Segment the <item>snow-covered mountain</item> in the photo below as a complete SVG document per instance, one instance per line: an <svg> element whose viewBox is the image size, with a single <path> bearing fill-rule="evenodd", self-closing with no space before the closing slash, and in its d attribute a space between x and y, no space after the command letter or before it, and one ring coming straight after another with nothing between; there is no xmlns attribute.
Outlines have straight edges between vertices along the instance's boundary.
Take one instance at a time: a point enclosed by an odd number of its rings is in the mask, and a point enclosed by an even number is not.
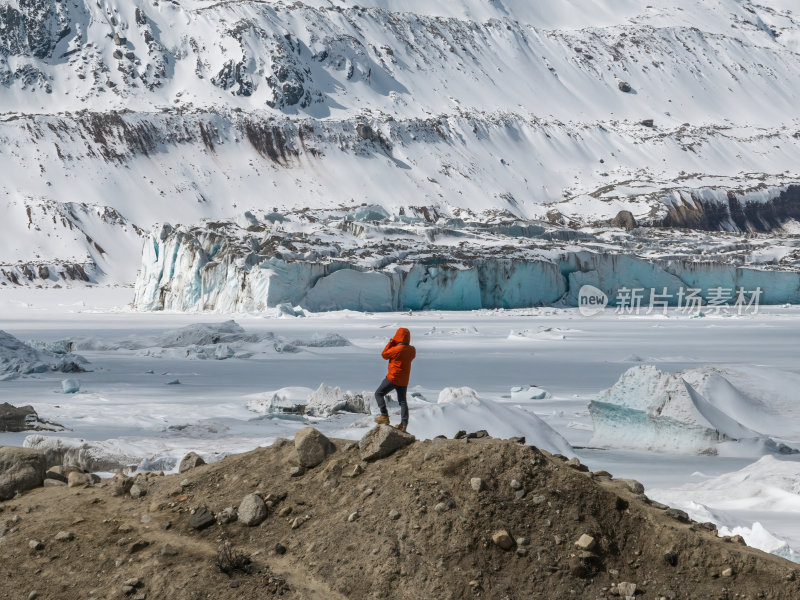
<svg viewBox="0 0 800 600"><path fill-rule="evenodd" d="M468 221L532 219L573 227L602 224L627 209L639 223L735 230L771 230L798 216L800 145L800 21L790 0L678 0L649 4L644 0L454 0L446 2L379 0L302 2L178 0L0 0L0 170L4 222L0 244L0 278L7 283L55 283L63 279L131 284L136 277L143 237L159 222L184 223L268 213L380 207L388 218L417 217L427 221L455 217Z"/></svg>

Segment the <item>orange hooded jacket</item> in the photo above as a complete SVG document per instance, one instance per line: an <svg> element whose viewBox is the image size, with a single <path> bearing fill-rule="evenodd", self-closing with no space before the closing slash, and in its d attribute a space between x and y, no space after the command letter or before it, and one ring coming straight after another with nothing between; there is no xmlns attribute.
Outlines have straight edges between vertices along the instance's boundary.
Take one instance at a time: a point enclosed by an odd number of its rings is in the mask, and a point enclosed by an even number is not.
<svg viewBox="0 0 800 600"><path fill-rule="evenodd" d="M386 346L382 352L382 358L389 360L387 379L395 385L403 387L407 386L410 378L411 364L416 355L415 347L409 345L410 339L410 331L405 328L399 328L394 336Z"/></svg>

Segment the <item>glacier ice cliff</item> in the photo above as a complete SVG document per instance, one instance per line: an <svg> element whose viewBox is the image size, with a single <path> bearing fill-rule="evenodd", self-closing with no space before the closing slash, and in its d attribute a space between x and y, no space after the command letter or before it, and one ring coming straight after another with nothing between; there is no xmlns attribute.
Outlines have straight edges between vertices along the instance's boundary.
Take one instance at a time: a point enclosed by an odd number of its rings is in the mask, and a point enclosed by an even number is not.
<svg viewBox="0 0 800 600"><path fill-rule="evenodd" d="M764 268L743 264L754 248L732 234L711 238L704 234L693 243L689 235L681 237L684 246L679 253L673 239L667 239L668 255L663 252L664 238L632 237L625 233L612 244L606 235L523 222L493 224L460 222L433 226L421 220L351 221L352 214L330 214L326 221L270 214L257 218L249 212L244 220L208 222L194 226L161 225L147 237L135 290L134 307L141 310L249 312L287 304L313 311L349 310L368 311L418 310L465 310L487 308L515 308L556 304L576 306L581 285L594 285L614 301L623 288L653 289L677 297L681 289L698 288L705 299L716 287L761 289L760 303L800 302L800 276L792 266ZM647 248L636 253L627 248L633 238L646 242ZM697 244L704 248L698 257Z"/></svg>

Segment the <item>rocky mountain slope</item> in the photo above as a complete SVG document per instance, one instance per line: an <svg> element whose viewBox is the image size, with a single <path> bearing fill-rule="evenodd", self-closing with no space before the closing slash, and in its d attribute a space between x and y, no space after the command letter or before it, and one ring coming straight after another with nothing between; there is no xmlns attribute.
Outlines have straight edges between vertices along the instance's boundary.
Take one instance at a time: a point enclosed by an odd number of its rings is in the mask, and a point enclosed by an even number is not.
<svg viewBox="0 0 800 600"><path fill-rule="evenodd" d="M116 598L235 599L255 597L318 598L490 598L494 599L551 598L731 599L735 598L796 599L800 593L796 564L744 546L739 538L717 538L713 525L690 522L685 514L649 500L637 482L615 479L606 472L589 473L575 458L570 462L514 440L505 441L473 435L411 443L391 428L376 428L359 444L328 440L308 427L294 438L205 466L191 455L184 460L181 474L142 473L133 478L95 479L82 473L51 468L47 485L1 504L0 549L4 574L3 598Z"/></svg>
<svg viewBox="0 0 800 600"><path fill-rule="evenodd" d="M575 1L463 0L448 3L338 0L301 2L183 0L176 1L3 0L0 4L0 158L5 226L0 248L0 277L7 284L54 284L65 280L131 284L136 276L143 235L158 222L189 224L243 213L381 205L388 215L418 214L483 220L496 214L576 226L605 221L627 209L642 223L769 231L794 218L800 149L796 75L800 48L800 23L788 0L694 2L678 0L652 5L643 0L585 3Z"/></svg>

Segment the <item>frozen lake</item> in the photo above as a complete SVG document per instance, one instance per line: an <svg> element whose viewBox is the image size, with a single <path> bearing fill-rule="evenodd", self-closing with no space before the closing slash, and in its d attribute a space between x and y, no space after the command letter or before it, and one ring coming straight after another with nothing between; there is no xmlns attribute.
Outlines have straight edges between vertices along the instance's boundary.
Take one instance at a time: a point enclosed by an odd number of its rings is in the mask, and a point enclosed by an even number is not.
<svg viewBox="0 0 800 600"><path fill-rule="evenodd" d="M91 362L91 372L78 374L82 391L71 395L61 393L62 373L46 373L0 382L0 401L33 405L40 416L64 425L67 431L44 435L98 442L101 450L139 458L168 468L186 451L195 450L209 459L270 443L278 436L289 437L310 419L265 417L247 409L247 401L284 387L316 388L322 383L357 392L374 390L386 372L379 352L397 327L409 327L417 354L409 390L422 396L411 401L410 432L415 433L415 416L426 437L462 418L475 429L486 428L479 411L431 413L440 391L448 387L472 387L484 401L536 417L508 424L507 435L534 424L537 416L563 436L592 470L606 469L618 477L633 477L643 482L651 495L744 534L750 544L789 554L787 546L800 550L800 461L796 455L770 457L751 472L735 473L755 463L760 457L688 456L674 453L588 448L593 426L587 404L631 367L647 363L667 373L707 365L758 367L800 374L796 353L800 330L800 307L763 307L758 315L691 317L683 315L618 316L611 310L588 319L572 309L357 314L346 312L299 316L139 313L127 309L131 288L73 290L0 290L0 328L24 341L49 342L91 338L100 350L78 350ZM157 348L144 343L174 329L197 323L217 323L233 319L249 334L282 341L309 340L315 335L338 334L350 341L350 346L302 347L296 352L276 352L271 341L248 358L200 359L194 348ZM359 439L372 419L363 415L339 414L309 421L330 435ZM530 384L545 389L551 396L541 400L520 400L510 389ZM27 434L0 434L0 444L21 445ZM800 440L783 439L784 443L800 447Z"/></svg>

